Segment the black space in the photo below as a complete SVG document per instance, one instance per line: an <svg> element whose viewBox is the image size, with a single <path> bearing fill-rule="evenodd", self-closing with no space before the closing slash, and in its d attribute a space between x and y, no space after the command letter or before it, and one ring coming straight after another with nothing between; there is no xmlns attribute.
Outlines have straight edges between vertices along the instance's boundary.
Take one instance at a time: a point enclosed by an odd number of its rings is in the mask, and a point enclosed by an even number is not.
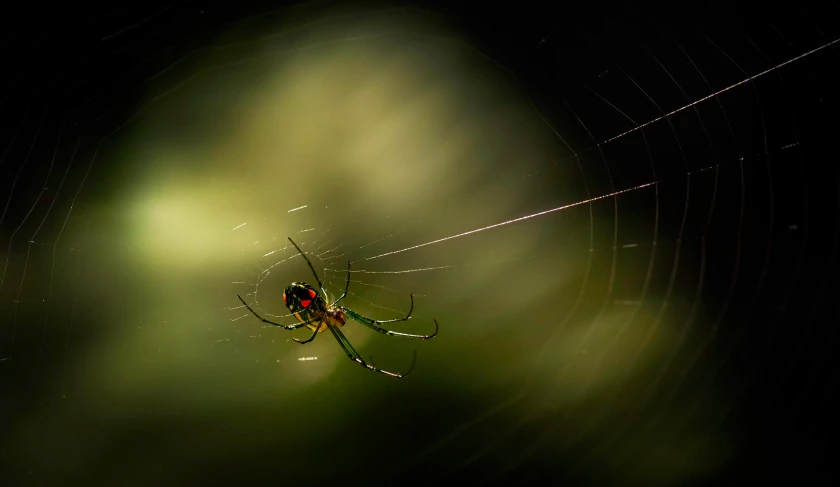
<svg viewBox="0 0 840 487"><path fill-rule="evenodd" d="M816 479L836 478L837 393L840 310L840 168L837 151L840 65L840 11L833 1L821 7L768 7L675 3L667 7L581 2L573 6L533 2L370 2L342 3L341 9L361 15L392 5L409 9L417 19L429 17L514 75L543 118L566 139L550 159L562 165L580 166L588 186L575 189L584 198L657 181L658 206L629 194L620 201L656 225L656 269L639 316L659 313L677 251L681 259L680 273L670 284L685 292L668 304L671 314L703 316L684 332L687 346L674 350L664 374L688 381L693 387L658 386L641 380L626 387L647 391L653 405L614 412L603 403L584 406L626 419L615 438L623 438L668 406L687 408L713 387L727 397L728 412L706 427L727 432L738 441L731 456L718 468L671 485L815 485ZM334 2L209 2L175 2L125 2L113 7L39 4L5 11L2 17L3 73L0 91L1 134L0 203L5 208L0 227L0 261L10 261L6 285L0 288L0 356L21 356L38 349L39 333L21 333L26 323L43 321L44 302L24 303L17 285L28 243L15 232L34 204L40 212L54 200L62 215L46 220L43 241L55 240L74 193L85 180L75 205L100 199L120 203L111 184L129 169L110 166L107 157L87 167L100 141L128 123L148 96L145 78L164 69L173 86L195 69L180 58L212 43L231 26L279 19L292 26L336 7ZM36 410L63 425L74 423L74 414L44 397L54 394L57 375L42 370L63 362L64 335L58 335L36 364L8 359L0 364L0 485L150 485L227 485L234 484L389 485L454 481L503 485L630 485L600 474L619 461L603 438L584 439L567 451L532 456L510 471L495 473L507 454L543 431L538 427L498 442L504 446L467 465L455 466L494 439L492 428L450 444L425 459L396 468L376 461L380 452L405 449L402 444L369 444L360 426L301 445L249 445L248 430L211 434L205 447L217 453L206 463L192 454L175 470L152 451L183 431L213 427L215 418L160 414L135 418L127 429L112 432L107 457L86 459L71 478L41 466L39 457L72 456L66 449L90 439L57 431L42 447L3 433ZM614 242L634 241L651 250L653 227L615 226L610 203L592 208L593 253L592 280L607 280ZM477 414L493 406L479 397L426 384L423 391L388 393L387 385L376 411L405 409L406 400L431 405L440 402ZM61 130L55 175L61 175L80 135L79 164L67 173L65 192L56 196L54 179L42 196L43 178ZM114 331L94 323L76 328L68 341L75 360ZM435 445L434 415L422 417L401 435L414 453ZM58 266L52 312L66 317L73 294L72 265ZM330 405L308 404L275 415L296 425L317 424ZM647 261L626 266L616 282L616 297L642 287ZM155 301L126 298L116 286L103 300L123 303L126 315ZM597 313L605 291L587 290L576 317ZM349 469L339 459L347 450L369 450L369 463ZM297 457L316 457L322 466L315 471L298 471ZM80 232L109 232L72 218L66 223ZM98 302L78 303L78 315L95 316ZM96 248L86 248L86 266L96 266ZM251 405L256 414L273 409L271 404ZM506 429L507 417L495 419L500 436ZM507 350L510 360L530 352ZM236 436L238 444L212 444ZM564 293L578 296L580 282ZM72 431L85 431L85 418ZM481 226L466 220L464 228Z"/></svg>

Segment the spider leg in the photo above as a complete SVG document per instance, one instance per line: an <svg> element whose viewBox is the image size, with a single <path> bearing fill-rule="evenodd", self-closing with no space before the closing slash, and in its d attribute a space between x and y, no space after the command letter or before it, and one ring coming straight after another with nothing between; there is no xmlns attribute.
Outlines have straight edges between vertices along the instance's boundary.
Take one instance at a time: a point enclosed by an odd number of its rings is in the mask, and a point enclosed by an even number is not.
<svg viewBox="0 0 840 487"><path fill-rule="evenodd" d="M438 322L434 319L435 327L436 327L434 333L427 335L422 335L405 333L389 330L379 326L379 323L386 323L388 322L377 321L363 316L353 311L343 307L339 307L343 312L358 322L378 332L391 336L395 336L411 338L426 339L430 339L436 336L439 330ZM405 321L403 320L389 320L392 321Z"/></svg>
<svg viewBox="0 0 840 487"><path fill-rule="evenodd" d="M252 309L244 300L240 295L236 295L247 309L263 322L289 330L294 330L302 327L312 323L313 319L308 321L294 325L286 325L267 320L263 318Z"/></svg>
<svg viewBox="0 0 840 487"><path fill-rule="evenodd" d="M387 375L396 378L402 378L408 375L414 368L416 360L416 350L414 351L411 366L404 374L399 374L381 369L366 363L361 356L352 346L340 329L328 324L328 328L343 349L348 358L358 363L367 369Z"/></svg>
<svg viewBox="0 0 840 487"><path fill-rule="evenodd" d="M413 295L414 294L410 294L411 302L410 309L405 317L396 319L386 320L374 320L370 318L365 317L346 308L342 306L336 306L340 309L346 313L352 316L359 321L365 322L365 324L377 325L396 322L405 321L409 320L413 311L414 304Z"/></svg>
<svg viewBox="0 0 840 487"><path fill-rule="evenodd" d="M294 246L300 254L306 261L312 272L319 286L319 288L327 300L327 294L323 287L323 285L314 268L314 267L309 259L297 245L294 241L293 242L289 236L288 239Z"/></svg>
<svg viewBox="0 0 840 487"><path fill-rule="evenodd" d="M305 344L310 342L314 340L316 337L320 328L320 326L316 326L315 330L311 336L311 337L305 340L300 340L296 338L292 338L293 340L294 341L300 344Z"/></svg>
<svg viewBox="0 0 840 487"><path fill-rule="evenodd" d="M344 292L341 296L332 303L332 307L333 306L335 305L346 297L348 293L350 282L351 277L350 279L351 274L350 273L351 263L349 260L348 263L346 285Z"/></svg>

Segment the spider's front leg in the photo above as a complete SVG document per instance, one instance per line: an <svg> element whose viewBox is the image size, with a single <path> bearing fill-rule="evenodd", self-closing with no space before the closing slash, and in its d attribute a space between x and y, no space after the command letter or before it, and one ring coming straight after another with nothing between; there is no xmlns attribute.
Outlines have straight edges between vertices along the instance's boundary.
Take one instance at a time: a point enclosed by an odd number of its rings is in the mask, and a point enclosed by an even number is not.
<svg viewBox="0 0 840 487"><path fill-rule="evenodd" d="M358 322L380 333L391 336L421 339L430 339L435 337L439 330L439 325L435 318L434 322L435 324L435 329L434 333L427 335L412 334L393 331L382 327L377 324L378 322L369 318L365 317L346 308L342 308L344 312Z"/></svg>
<svg viewBox="0 0 840 487"><path fill-rule="evenodd" d="M414 302L412 293L411 298L411 307L408 313L404 318L388 320L374 320L359 314L343 306L338 306L345 314L351 317L358 322L378 332L386 335L420 339L430 339L436 336L439 330L438 322L434 320L436 328L433 334L427 335L412 334L393 331L379 326L380 324L404 321L406 321L410 318L413 311Z"/></svg>
<svg viewBox="0 0 840 487"><path fill-rule="evenodd" d="M406 372L401 374L392 372L379 368L374 365L366 363L361 356L350 343L338 327L327 325L330 331L336 339L348 358L366 368L373 371L399 379L403 378L413 371L416 361L416 349L413 353L412 363ZM371 358L371 362L373 362L372 357Z"/></svg>

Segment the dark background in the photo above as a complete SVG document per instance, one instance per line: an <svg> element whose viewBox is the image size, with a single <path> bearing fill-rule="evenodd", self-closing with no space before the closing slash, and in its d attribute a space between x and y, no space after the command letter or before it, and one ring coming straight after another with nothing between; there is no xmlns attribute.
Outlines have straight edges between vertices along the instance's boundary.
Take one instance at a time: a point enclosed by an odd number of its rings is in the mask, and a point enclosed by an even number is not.
<svg viewBox="0 0 840 487"><path fill-rule="evenodd" d="M464 2L186 2L126 2L116 6L36 5L4 12L0 151L0 262L5 264L0 296L0 485L165 485L241 483L387 485L429 480L495 484L608 485L808 485L837 476L831 446L836 442L838 250L840 246L840 170L837 165L838 10L836 2L817 8L682 4L670 6ZM406 307L408 291L418 294L412 332L440 320L441 336L418 345L418 370L399 382L354 367L326 334L305 351L237 309L238 283L272 264L228 230L256 216L282 215L256 230L277 240L310 227L329 228L330 243L353 246L354 268L376 272L441 267L420 273L360 275L394 293L360 290L346 304L367 314ZM423 89L456 85L450 97L404 141L404 160L383 159L357 170L341 158L345 141L387 130L426 107ZM383 80L406 65L420 66L401 78L380 123L346 114L362 75L383 62ZM241 123L312 135L315 142L262 173L257 159L279 148L241 150L251 132L224 139ZM256 117L275 74L303 93L316 82L330 86L273 119ZM366 357L374 349L383 368L405 368L413 345L359 331L349 336ZM363 259L648 183L655 185L380 259ZM353 34L376 30L353 62L306 77L322 60L321 45L351 46ZM278 266L260 303L282 314L276 297L289 280L310 280L307 268ZM165 236L143 226L145 190L182 233ZM196 200L204 212L176 213L167 201ZM437 166L418 146L456 154ZM378 96L375 88L363 106L372 112ZM298 50L291 69L284 53ZM170 149L178 156L150 161Z"/></svg>

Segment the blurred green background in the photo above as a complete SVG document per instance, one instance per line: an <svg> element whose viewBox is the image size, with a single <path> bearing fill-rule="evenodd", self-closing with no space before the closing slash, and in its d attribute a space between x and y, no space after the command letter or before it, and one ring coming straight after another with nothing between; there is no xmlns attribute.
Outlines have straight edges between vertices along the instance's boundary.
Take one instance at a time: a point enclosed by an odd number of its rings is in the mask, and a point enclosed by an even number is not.
<svg viewBox="0 0 840 487"><path fill-rule="evenodd" d="M138 66L153 73L125 90L140 96L129 108L55 110L95 127L87 131L64 124L57 152L62 165L72 162L44 231L30 218L10 241L1 299L7 418L0 447L10 478L39 485L153 485L237 483L389 485L445 475L478 483L545 478L601 485L684 485L720 470L741 446L736 431L722 425L734 400L730 384L714 375L722 366L715 340L721 300L711 305L701 296L704 277L728 284L732 261L705 275L699 229L710 213L708 185L684 214L687 159L655 172L656 159L628 155L638 149L673 154L673 134L625 141L626 164L599 149L578 155L595 143L571 116L549 120L535 99L553 97L550 91L532 94L489 48L439 16L402 5L320 9L317 2L216 27L208 44L165 61L152 56ZM387 370L403 371L417 349L417 369L403 381L368 372L349 361L328 332L304 347L290 340L309 335L263 325L235 297L239 293L265 317L292 324L280 294L291 281L315 281L286 239L291 236L308 253L330 292L340 292L348 259L354 263L347 307L384 320L403 315L415 293L414 317L394 330L427 334L437 318L441 333L432 341L415 341L381 336L351 321L344 331L357 350ZM484 227L663 179L662 172L672 176L662 183L493 228ZM37 188L53 146L47 141L28 187ZM737 210L736 197L719 201L716 216ZM549 43L551 31L535 29L533 45ZM681 248L680 221L697 237ZM210 7L189 4L193 15L215 15ZM615 92L616 99L644 100L642 93ZM52 194L64 165L47 176ZM732 183L736 175L715 170L714 177ZM683 126L682 141L702 135ZM572 77L577 65L559 63Z"/></svg>

